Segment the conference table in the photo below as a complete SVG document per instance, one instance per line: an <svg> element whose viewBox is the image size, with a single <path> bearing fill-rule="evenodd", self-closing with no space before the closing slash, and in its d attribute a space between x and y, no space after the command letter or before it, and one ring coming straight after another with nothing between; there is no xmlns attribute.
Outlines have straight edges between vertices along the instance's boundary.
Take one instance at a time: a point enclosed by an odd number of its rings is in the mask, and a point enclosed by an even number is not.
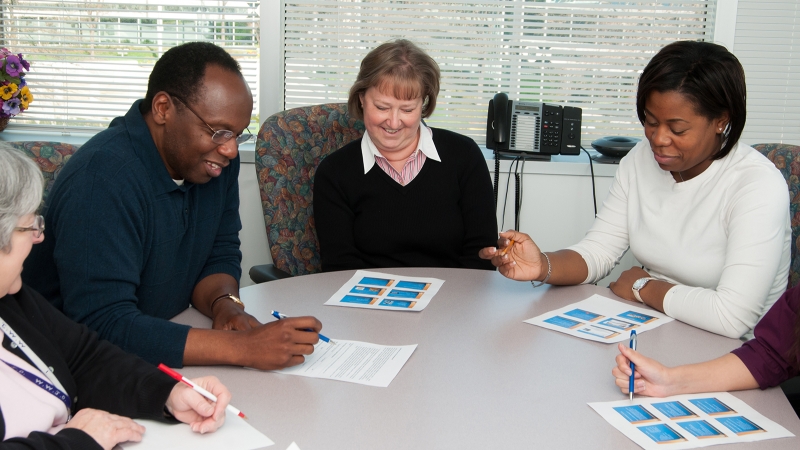
<svg viewBox="0 0 800 450"><path fill-rule="evenodd" d="M210 374L217 376L232 390L233 404L248 415L250 424L277 443L273 448L286 449L293 440L303 450L328 449L370 449L603 448L630 449L640 448L596 413L587 403L627 399L615 385L611 372L617 352L616 345L589 341L524 323L528 319L597 294L623 302L608 289L594 285L532 288L531 283L508 280L496 272L463 269L401 268L378 271L405 276L440 278L446 282L422 312L387 311L323 305L356 271L347 271L301 276L242 288L241 297L248 312L263 322L274 320L269 314L273 308L289 316L313 315L321 321L327 337L389 345L419 344L416 350L387 388L224 366L183 368L184 374L192 377ZM640 335L639 350L667 365L687 364L717 358L742 343L674 321ZM764 415L800 436L800 421L779 388L732 393ZM735 444L735 449L800 449L799 437ZM204 328L210 327L210 320L191 308L172 320Z"/></svg>

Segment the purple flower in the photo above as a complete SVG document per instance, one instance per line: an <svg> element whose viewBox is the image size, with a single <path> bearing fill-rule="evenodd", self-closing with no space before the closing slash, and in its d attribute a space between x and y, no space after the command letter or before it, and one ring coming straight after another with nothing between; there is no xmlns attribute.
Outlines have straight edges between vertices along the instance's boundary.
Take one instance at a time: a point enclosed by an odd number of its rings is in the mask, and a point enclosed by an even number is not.
<svg viewBox="0 0 800 450"><path fill-rule="evenodd" d="M22 53L17 54L17 55L20 61L20 62L27 72L28 71L30 70L30 65L28 61L24 59Z"/></svg>
<svg viewBox="0 0 800 450"><path fill-rule="evenodd" d="M8 75L12 77L18 77L22 71L22 65L20 59L15 55L7 55L6 58L5 70Z"/></svg>
<svg viewBox="0 0 800 450"><path fill-rule="evenodd" d="M3 112L12 116L20 113L20 100L16 97L9 100L5 101L2 107Z"/></svg>
<svg viewBox="0 0 800 450"><path fill-rule="evenodd" d="M24 78L20 77L20 82L18 86L19 89L21 89L27 85L27 83Z"/></svg>

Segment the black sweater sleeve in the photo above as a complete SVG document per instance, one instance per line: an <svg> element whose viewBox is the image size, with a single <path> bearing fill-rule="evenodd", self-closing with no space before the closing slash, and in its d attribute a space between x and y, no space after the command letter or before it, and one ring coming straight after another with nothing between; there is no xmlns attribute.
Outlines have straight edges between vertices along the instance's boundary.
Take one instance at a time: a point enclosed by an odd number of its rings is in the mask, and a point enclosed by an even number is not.
<svg viewBox="0 0 800 450"><path fill-rule="evenodd" d="M73 412L85 408L93 408L132 418L163 419L163 407L176 382L171 378L137 356L126 353L109 342L99 339L97 334L86 327L71 320L49 304L42 296L25 286L25 291L30 298L28 309L32 315L37 315L41 326L40 330L47 330L49 338L69 368L69 374L74 381L77 391L73 396L78 398L73 407ZM28 343L35 350L33 343Z"/></svg>
<svg viewBox="0 0 800 450"><path fill-rule="evenodd" d="M102 448L96 441L83 431L70 428L72 429L64 429L54 435L42 432L32 432L25 438L14 438L0 442L0 450L102 450ZM4 422L0 411L0 436L4 435Z"/></svg>
<svg viewBox="0 0 800 450"><path fill-rule="evenodd" d="M461 255L459 259L462 267L467 268L489 270L496 270L491 261L482 259L477 255L480 249L496 245L498 231L492 182L488 172L486 161L477 144L470 138L456 135L464 141L458 146L460 150L459 185L461 192L460 206L464 230L464 235Z"/></svg>
<svg viewBox="0 0 800 450"><path fill-rule="evenodd" d="M73 415L80 409L93 408L132 418L145 418L165 421L164 408L167 399L176 383L173 379L138 357L124 352L109 342L101 340L84 325L78 324L70 320L29 287L23 286L19 293L0 298L0 314L33 351L51 368L73 400L72 411ZM99 445L85 432L74 429L65 429L54 435L32 431L27 438L15 438L0 442L0 450L13 449L101 449ZM0 438L5 436L4 421L0 411ZM17 356L27 358L20 351ZM5 411L6 416L14 411Z"/></svg>
<svg viewBox="0 0 800 450"><path fill-rule="evenodd" d="M352 142L328 157L321 162L315 174L313 193L313 202L315 226L319 241L322 270L326 272L342 270L371 268L357 248L354 234L355 214L349 203L345 189L337 180L344 178L351 180L360 175L356 170L361 169L353 158L348 157L361 147L361 139Z"/></svg>

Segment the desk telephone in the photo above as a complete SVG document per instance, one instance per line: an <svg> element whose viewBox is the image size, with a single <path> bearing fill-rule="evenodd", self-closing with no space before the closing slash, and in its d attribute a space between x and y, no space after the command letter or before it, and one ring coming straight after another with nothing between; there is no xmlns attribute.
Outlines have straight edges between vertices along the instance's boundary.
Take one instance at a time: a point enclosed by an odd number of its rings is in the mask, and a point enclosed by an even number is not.
<svg viewBox="0 0 800 450"><path fill-rule="evenodd" d="M489 103L486 138L486 147L507 156L539 156L546 160L553 154L576 155L580 154L580 131L582 112L581 108L536 102L510 101L506 93L497 93Z"/></svg>

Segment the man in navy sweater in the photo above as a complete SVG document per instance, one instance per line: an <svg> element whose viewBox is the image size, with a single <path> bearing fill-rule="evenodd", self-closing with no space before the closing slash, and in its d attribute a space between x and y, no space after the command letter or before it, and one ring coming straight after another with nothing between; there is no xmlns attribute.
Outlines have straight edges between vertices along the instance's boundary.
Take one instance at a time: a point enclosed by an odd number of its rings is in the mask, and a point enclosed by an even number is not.
<svg viewBox="0 0 800 450"><path fill-rule="evenodd" d="M145 100L137 100L123 117L114 118L109 127L89 140L65 165L46 200L45 220L48 238L35 248L25 263L24 280L74 320L87 324L104 338L154 363L162 362L170 366L221 364L240 365L270 370L298 364L312 351L322 325L313 316L288 319L263 325L247 313L238 298L238 284L241 274L240 230L238 181L239 167L238 144L247 140L253 99L236 61L224 50L212 44L195 42L172 48L161 57L151 73ZM213 330L193 329L167 320L191 305L213 320Z"/></svg>

